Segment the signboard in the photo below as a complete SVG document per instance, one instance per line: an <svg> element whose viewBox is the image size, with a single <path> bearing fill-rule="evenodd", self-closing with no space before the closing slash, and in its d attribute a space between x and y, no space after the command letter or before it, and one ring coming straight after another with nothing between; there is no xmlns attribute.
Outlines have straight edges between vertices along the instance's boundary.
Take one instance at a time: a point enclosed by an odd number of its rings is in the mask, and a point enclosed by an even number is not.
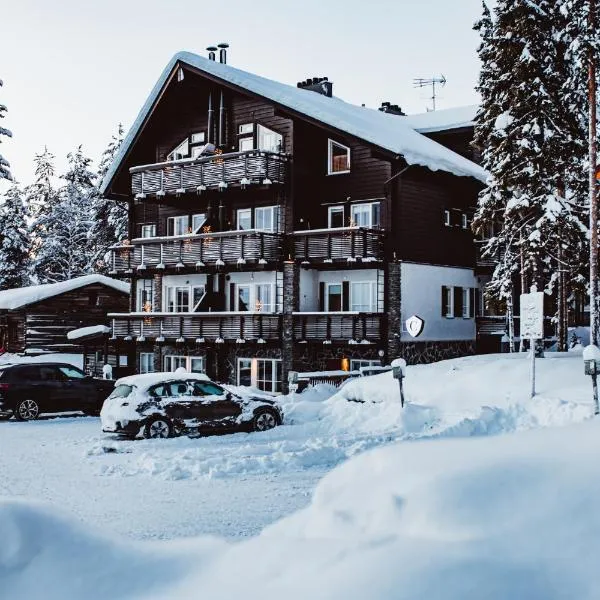
<svg viewBox="0 0 600 600"><path fill-rule="evenodd" d="M531 339L543 339L544 335L544 292L532 292L520 295L520 318L521 324L520 333L522 338Z"/></svg>
<svg viewBox="0 0 600 600"><path fill-rule="evenodd" d="M407 332L414 338L419 337L423 331L425 323L423 319L415 315L414 315L405 321Z"/></svg>

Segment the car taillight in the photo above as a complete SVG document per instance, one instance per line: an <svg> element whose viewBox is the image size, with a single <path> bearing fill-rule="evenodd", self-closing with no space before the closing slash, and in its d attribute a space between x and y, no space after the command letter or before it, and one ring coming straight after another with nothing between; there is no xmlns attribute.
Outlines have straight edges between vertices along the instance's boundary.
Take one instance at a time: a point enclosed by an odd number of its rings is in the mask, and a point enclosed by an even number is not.
<svg viewBox="0 0 600 600"><path fill-rule="evenodd" d="M10 386L8 383L0 383L0 393L8 390Z"/></svg>

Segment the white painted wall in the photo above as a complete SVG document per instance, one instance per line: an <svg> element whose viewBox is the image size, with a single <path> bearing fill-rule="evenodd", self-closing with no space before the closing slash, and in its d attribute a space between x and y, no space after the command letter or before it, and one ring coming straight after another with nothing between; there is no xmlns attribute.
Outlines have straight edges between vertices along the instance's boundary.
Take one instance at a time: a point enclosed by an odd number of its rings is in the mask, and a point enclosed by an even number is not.
<svg viewBox="0 0 600 600"><path fill-rule="evenodd" d="M401 267L402 321L402 341L433 341L474 340L476 336L475 318L446 318L441 316L441 286L475 288L479 285L472 269L434 266L404 262ZM426 321L423 332L419 338L413 338L406 332L405 321L413 315L417 315Z"/></svg>

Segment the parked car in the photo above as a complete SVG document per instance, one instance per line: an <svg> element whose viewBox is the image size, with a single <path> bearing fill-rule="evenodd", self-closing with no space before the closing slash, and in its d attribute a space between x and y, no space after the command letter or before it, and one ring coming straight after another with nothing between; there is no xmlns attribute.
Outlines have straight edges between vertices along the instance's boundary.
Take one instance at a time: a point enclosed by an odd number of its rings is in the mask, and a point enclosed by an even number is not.
<svg viewBox="0 0 600 600"><path fill-rule="evenodd" d="M265 431L283 423L283 412L274 399L249 395L241 396L211 381L202 373L171 373L148 374L125 377L118 380L112 393L105 402L101 414L103 432L116 434L133 439L140 433L146 438L166 438L182 434L199 435L210 433L240 431Z"/></svg>
<svg viewBox="0 0 600 600"><path fill-rule="evenodd" d="M114 382L93 378L74 366L66 363L23 363L0 365L0 419L8 419L12 416L21 421L35 420L43 413L54 413L80 411L90 415L99 415L104 400L110 393L114 386Z"/></svg>

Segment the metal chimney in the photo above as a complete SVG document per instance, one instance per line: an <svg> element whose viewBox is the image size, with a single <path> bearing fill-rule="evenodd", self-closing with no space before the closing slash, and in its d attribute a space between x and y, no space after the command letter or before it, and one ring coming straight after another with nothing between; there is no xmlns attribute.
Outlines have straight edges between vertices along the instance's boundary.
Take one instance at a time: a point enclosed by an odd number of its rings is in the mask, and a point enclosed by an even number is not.
<svg viewBox="0 0 600 600"><path fill-rule="evenodd" d="M216 59L216 53L218 49L214 46L210 46L205 50L207 50L209 54L208 55L209 60L215 61Z"/></svg>
<svg viewBox="0 0 600 600"><path fill-rule="evenodd" d="M225 64L227 64L227 49L229 48L229 44L227 43L220 43L219 45L218 43L219 53L220 63Z"/></svg>

